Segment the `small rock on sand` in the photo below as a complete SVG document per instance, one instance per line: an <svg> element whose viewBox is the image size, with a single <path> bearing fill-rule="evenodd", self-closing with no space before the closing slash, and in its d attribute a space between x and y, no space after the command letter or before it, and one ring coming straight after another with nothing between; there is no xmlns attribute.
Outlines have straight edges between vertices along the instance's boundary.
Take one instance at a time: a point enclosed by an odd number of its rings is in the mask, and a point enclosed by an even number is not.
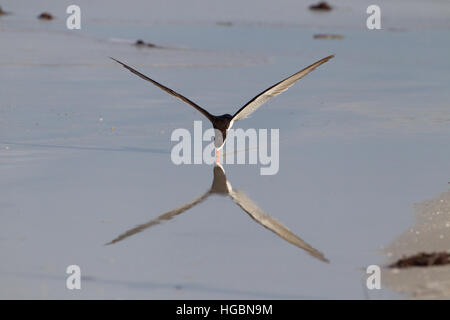
<svg viewBox="0 0 450 320"><path fill-rule="evenodd" d="M344 37L345 36L333 34L315 34L314 37L314 39L343 39Z"/></svg>
<svg viewBox="0 0 450 320"><path fill-rule="evenodd" d="M142 47L144 46L149 47L156 47L156 45L151 43L147 43L140 39L135 42L135 46Z"/></svg>
<svg viewBox="0 0 450 320"><path fill-rule="evenodd" d="M450 252L433 252L431 253L421 252L411 256L401 258L397 261L388 267L395 268L401 268L414 267L412 266L419 267L426 267L440 265L446 265L450 264Z"/></svg>
<svg viewBox="0 0 450 320"><path fill-rule="evenodd" d="M52 20L54 19L53 15L47 12L45 12L41 13L38 17L38 19L43 20Z"/></svg>
<svg viewBox="0 0 450 320"><path fill-rule="evenodd" d="M324 2L319 2L318 4L312 5L309 6L309 9L315 11L328 11L332 10L332 7L327 3L323 1Z"/></svg>
<svg viewBox="0 0 450 320"><path fill-rule="evenodd" d="M5 12L2 8L1 6L0 9L0 17L2 15L6 15L11 14L9 12Z"/></svg>

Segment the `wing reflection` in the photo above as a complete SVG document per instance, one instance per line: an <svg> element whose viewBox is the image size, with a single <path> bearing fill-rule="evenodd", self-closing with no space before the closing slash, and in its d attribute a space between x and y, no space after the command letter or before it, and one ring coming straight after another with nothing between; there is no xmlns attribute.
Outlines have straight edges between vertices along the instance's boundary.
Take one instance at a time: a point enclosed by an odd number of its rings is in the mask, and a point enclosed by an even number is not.
<svg viewBox="0 0 450 320"><path fill-rule="evenodd" d="M329 262L320 251L315 249L303 240L293 233L285 226L280 222L261 210L258 206L241 191L232 189L231 185L227 179L223 168L220 164L216 164L214 168L214 178L211 188L201 196L173 210L167 212L156 218L127 231L105 245L113 244L123 240L148 228L169 220L193 207L207 199L212 194L227 195L256 222L273 232L286 241L304 250L314 257L324 262Z"/></svg>

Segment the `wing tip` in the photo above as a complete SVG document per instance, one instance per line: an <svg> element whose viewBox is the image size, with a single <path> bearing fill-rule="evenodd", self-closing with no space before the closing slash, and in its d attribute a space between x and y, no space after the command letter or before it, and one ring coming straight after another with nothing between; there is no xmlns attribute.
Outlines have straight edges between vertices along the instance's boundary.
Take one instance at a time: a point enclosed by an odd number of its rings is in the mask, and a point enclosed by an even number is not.
<svg viewBox="0 0 450 320"><path fill-rule="evenodd" d="M109 57L110 59L122 65L123 67L124 65L125 64L120 61L110 56Z"/></svg>
<svg viewBox="0 0 450 320"><path fill-rule="evenodd" d="M328 260L322 252L316 250L315 252L309 252L310 255L325 263L330 264L330 260Z"/></svg>
<svg viewBox="0 0 450 320"><path fill-rule="evenodd" d="M308 67L307 68L307 69L311 67L313 67L311 71L315 69L317 67L327 62L331 59L335 57L335 54L332 54L328 56L324 58L323 58L312 65Z"/></svg>

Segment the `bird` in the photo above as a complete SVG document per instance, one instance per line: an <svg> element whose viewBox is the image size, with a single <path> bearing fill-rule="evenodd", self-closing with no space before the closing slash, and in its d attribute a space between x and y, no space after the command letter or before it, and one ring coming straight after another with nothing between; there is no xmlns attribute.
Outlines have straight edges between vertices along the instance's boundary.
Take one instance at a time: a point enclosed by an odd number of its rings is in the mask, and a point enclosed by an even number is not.
<svg viewBox="0 0 450 320"><path fill-rule="evenodd" d="M284 92L296 82L305 76L319 66L333 58L335 55L331 55L319 60L305 68L284 79L261 92L249 101L243 106L233 115L229 114L218 115L213 115L203 108L191 100L145 75L135 69L112 57L110 58L141 78L150 82L170 94L190 105L200 112L202 114L212 123L215 133L215 138L214 142L216 150L216 161L218 164L220 151L224 144L228 133L235 121L241 120L247 117L255 111L268 100Z"/></svg>
<svg viewBox="0 0 450 320"><path fill-rule="evenodd" d="M328 264L329 260L321 252L314 248L302 239L296 235L281 223L258 207L243 191L239 190L233 189L230 182L228 181L224 170L220 163L216 163L213 169L213 181L210 189L200 196L189 202L179 207L169 211L149 221L124 232L105 245L112 245L151 227L170 220L206 200L209 196L214 194L224 196L228 196L245 212L255 221L261 225L274 233L284 240L305 251L315 258Z"/></svg>

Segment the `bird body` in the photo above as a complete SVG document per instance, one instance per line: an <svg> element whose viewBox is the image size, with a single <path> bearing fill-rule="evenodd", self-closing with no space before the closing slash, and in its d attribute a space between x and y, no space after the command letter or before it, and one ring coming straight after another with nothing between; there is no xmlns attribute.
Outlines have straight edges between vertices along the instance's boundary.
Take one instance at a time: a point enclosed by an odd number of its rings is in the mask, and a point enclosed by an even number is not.
<svg viewBox="0 0 450 320"><path fill-rule="evenodd" d="M296 82L312 71L317 67L334 57L334 55L331 55L316 62L279 82L267 89L257 95L242 107L233 115L229 114L225 114L218 116L213 115L189 99L167 87L146 76L138 71L114 58L110 58L143 79L152 83L168 93L189 104L205 116L212 124L215 131L215 145L217 152L217 162L218 160L218 152L222 147L226 139L227 133L232 126L234 122L245 118L254 112L269 99L278 95L285 91Z"/></svg>
<svg viewBox="0 0 450 320"><path fill-rule="evenodd" d="M214 117L214 121L212 121L213 127L215 130L215 146L217 150L220 150L223 146L228 132L231 128L234 122L233 120L233 116L229 114L223 114L225 115L217 116L212 116Z"/></svg>

